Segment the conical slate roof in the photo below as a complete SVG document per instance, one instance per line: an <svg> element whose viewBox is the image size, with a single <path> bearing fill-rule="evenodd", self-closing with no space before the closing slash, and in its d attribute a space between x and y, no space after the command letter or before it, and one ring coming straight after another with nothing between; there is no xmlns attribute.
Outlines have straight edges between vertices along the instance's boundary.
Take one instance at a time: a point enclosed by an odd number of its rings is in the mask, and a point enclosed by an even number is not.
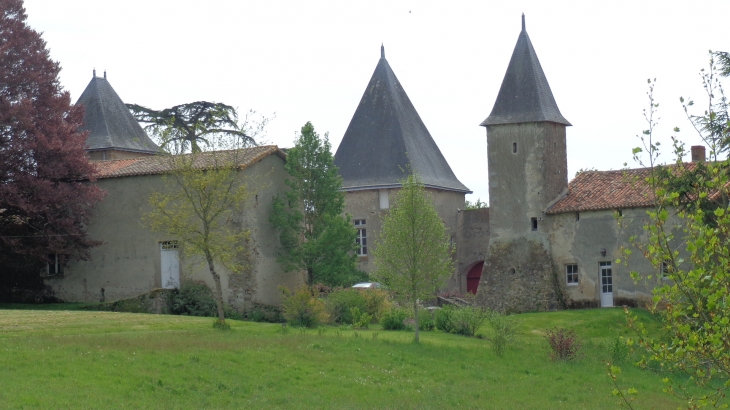
<svg viewBox="0 0 730 410"><path fill-rule="evenodd" d="M335 155L334 163L338 166L345 190L384 188L400 186L400 182L411 172L415 172L421 179L425 186L467 193L472 192L457 179L409 99L384 56L384 50L381 45L381 57Z"/></svg>
<svg viewBox="0 0 730 410"><path fill-rule="evenodd" d="M480 124L481 126L545 121L571 125L560 113L542 68L525 28L524 13L522 19L522 30L520 34L491 114Z"/></svg>
<svg viewBox="0 0 730 410"><path fill-rule="evenodd" d="M94 76L76 103L85 106L84 123L79 129L89 131L86 143L86 150L114 149L125 151L148 153L157 153L161 150L148 136L130 112L106 79L106 72L104 78L97 77L94 71Z"/></svg>

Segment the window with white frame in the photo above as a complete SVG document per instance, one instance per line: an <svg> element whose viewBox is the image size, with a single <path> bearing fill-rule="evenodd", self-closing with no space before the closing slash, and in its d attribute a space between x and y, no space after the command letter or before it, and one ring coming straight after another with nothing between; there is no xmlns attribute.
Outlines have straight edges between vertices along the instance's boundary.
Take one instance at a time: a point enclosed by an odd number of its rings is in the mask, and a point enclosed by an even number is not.
<svg viewBox="0 0 730 410"><path fill-rule="evenodd" d="M578 265L576 264L566 264L566 283L569 285L576 285L579 283L578 274Z"/></svg>
<svg viewBox="0 0 730 410"><path fill-rule="evenodd" d="M356 242L358 246L357 253L360 256L367 256L367 244L366 223L366 219L358 219L354 220L354 224L357 230Z"/></svg>
<svg viewBox="0 0 730 410"><path fill-rule="evenodd" d="M50 276L59 275L63 274L62 258L60 258L58 254L49 254L48 257L48 262L46 275Z"/></svg>

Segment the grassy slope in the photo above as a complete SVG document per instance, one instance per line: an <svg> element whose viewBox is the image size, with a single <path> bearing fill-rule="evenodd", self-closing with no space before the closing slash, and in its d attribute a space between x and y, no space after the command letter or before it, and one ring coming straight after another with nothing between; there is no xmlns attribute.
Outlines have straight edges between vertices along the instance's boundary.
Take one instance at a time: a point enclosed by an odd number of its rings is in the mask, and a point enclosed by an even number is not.
<svg viewBox="0 0 730 410"><path fill-rule="evenodd" d="M421 346L411 344L412 333L371 330L355 332L329 328L323 335L311 330L304 334L295 329L282 335L280 325L232 321L231 333L212 330L212 319L103 312L0 310L0 408L222 408L226 407L309 408L615 408L616 398L611 396L612 386L601 361L608 357L602 342L623 329L623 314L618 308L520 315L523 325L518 342L501 359L494 355L485 340L424 331ZM640 389L638 408L676 408L682 403L661 392L661 376L625 365L621 383ZM550 362L542 331L555 325L575 328L585 341L585 357L572 363Z"/></svg>

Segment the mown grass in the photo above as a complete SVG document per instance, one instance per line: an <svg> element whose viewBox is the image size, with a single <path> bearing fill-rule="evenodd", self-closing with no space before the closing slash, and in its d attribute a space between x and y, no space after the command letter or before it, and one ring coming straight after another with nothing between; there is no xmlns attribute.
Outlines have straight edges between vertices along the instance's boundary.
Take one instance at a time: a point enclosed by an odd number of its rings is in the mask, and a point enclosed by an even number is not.
<svg viewBox="0 0 730 410"><path fill-rule="evenodd" d="M215 331L209 318L80 311L0 310L0 407L9 409L32 408L425 408L532 408L536 409L567 408L616 408L617 399L610 394L613 388L602 360L610 358L604 343L616 334L625 333L622 310L605 309L519 315L522 325L517 341L502 358L495 356L486 340L423 331L421 345L412 344L412 333L377 330L354 331L330 327L321 335L317 330L282 332L282 325L232 321L232 331ZM663 375L637 369L626 363L619 383L639 389L637 408L677 408L682 402L661 392ZM585 342L584 357L574 362L551 362L543 331L553 326L573 327Z"/></svg>

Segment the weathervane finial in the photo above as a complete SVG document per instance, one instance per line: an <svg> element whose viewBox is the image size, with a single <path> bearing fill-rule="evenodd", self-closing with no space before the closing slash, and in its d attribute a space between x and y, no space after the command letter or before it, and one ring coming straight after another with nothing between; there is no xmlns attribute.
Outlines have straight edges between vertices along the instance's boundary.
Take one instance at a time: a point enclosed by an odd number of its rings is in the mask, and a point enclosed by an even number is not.
<svg viewBox="0 0 730 410"><path fill-rule="evenodd" d="M525 16L523 12L522 15L522 31L525 31Z"/></svg>
<svg viewBox="0 0 730 410"><path fill-rule="evenodd" d="M385 58L384 51L384 46L381 42L381 58L383 59Z"/></svg>

